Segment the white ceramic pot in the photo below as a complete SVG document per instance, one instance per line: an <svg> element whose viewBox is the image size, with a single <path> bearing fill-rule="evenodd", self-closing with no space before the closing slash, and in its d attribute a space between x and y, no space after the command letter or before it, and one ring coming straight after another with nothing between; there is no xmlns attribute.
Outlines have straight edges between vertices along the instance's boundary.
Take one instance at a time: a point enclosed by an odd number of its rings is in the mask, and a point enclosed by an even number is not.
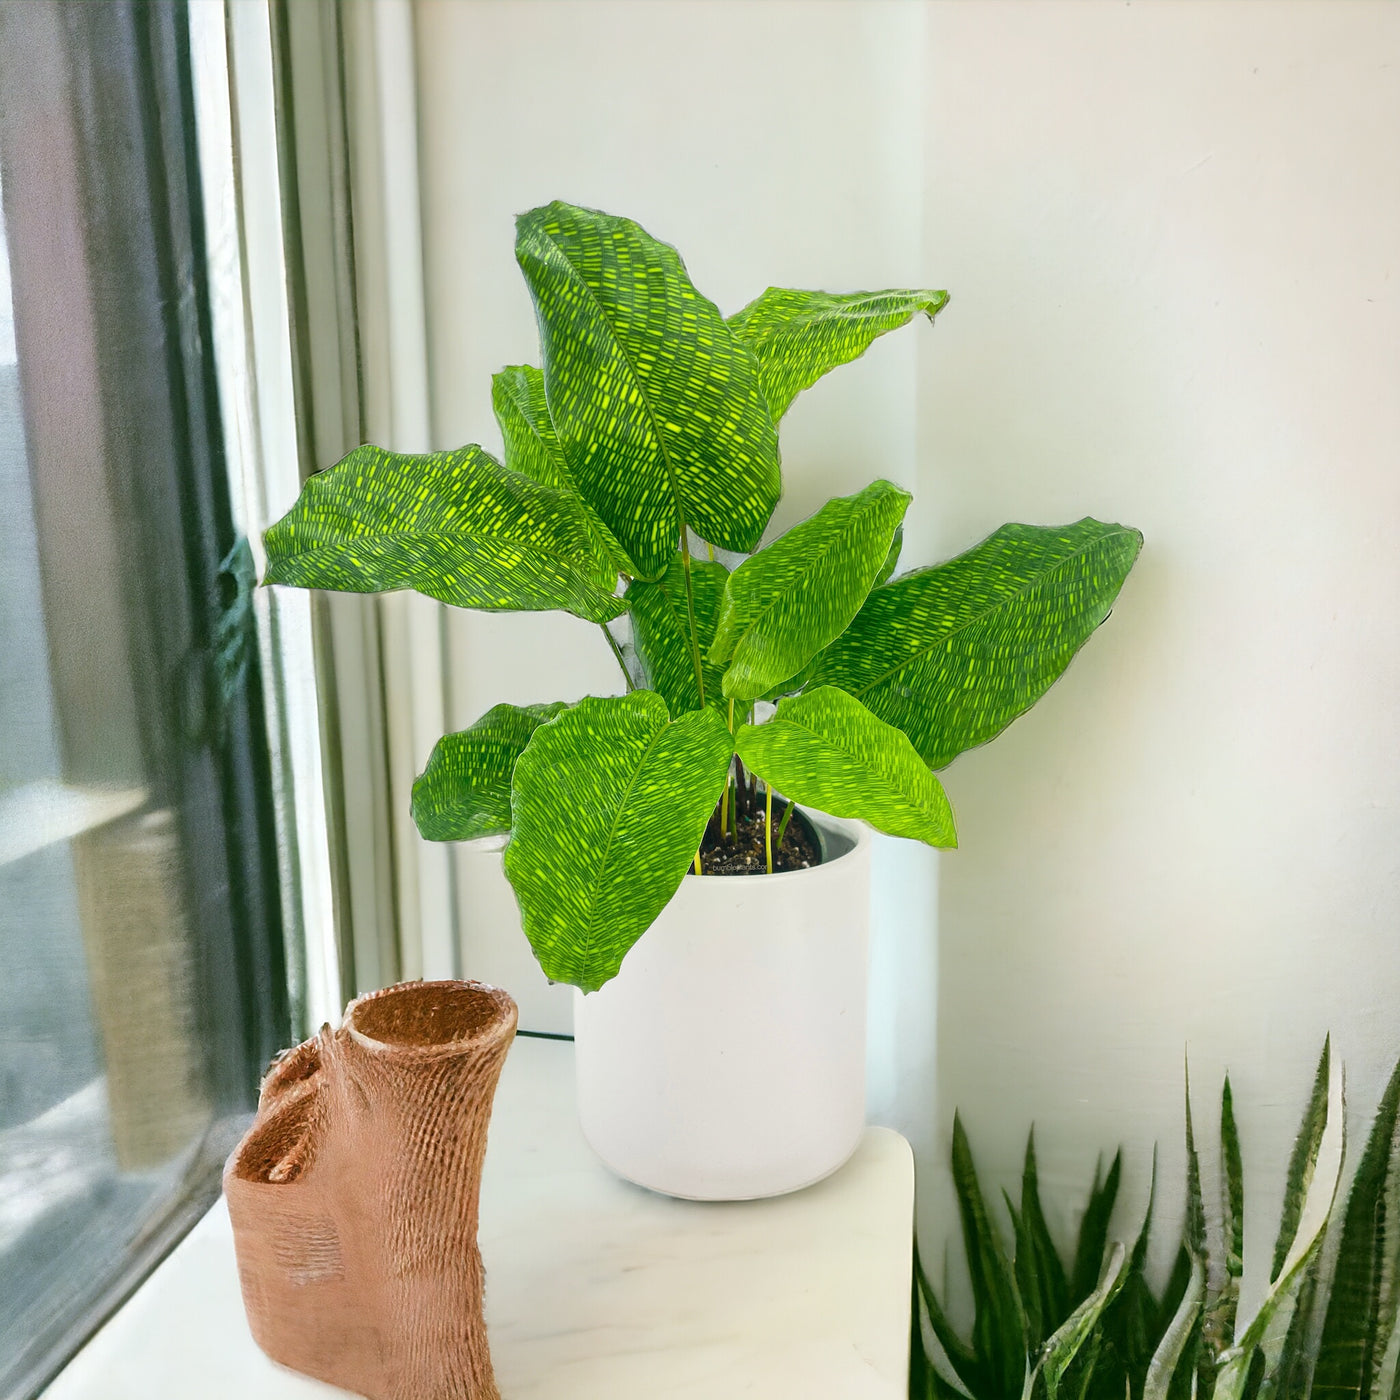
<svg viewBox="0 0 1400 1400"><path fill-rule="evenodd" d="M689 1199L738 1200L783 1194L812 1184L842 1166L858 1144L865 1124L866 989L869 927L871 835L863 826L819 817L828 858L810 870L756 876L690 877L626 957L618 976L594 994L574 994L578 1108L584 1135L602 1160L622 1177L656 1191Z"/></svg>

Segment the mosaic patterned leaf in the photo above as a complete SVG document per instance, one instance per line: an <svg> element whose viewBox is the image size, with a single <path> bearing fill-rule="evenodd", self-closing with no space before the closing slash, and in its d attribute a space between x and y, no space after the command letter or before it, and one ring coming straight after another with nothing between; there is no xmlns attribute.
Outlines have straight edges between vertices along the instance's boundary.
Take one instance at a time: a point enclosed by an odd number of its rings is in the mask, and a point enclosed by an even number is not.
<svg viewBox="0 0 1400 1400"><path fill-rule="evenodd" d="M677 547L683 521L715 546L743 552L755 547L781 492L777 438L752 354L727 327L717 309L694 288L675 249L657 241L632 221L556 202L519 217L515 252L536 304L549 411L571 474L579 490L635 562L640 577L659 579Z"/></svg>
<svg viewBox="0 0 1400 1400"><path fill-rule="evenodd" d="M876 718L857 700L835 688L823 687L780 702L768 723L741 726L735 739L738 754L748 768L785 797L831 815L863 820L887 834L920 840L938 848L957 845L953 816L945 791L902 732Z"/></svg>
<svg viewBox="0 0 1400 1400"><path fill-rule="evenodd" d="M888 553L885 560L877 574L873 587L880 587L890 579L896 570L902 550L903 538L903 524L897 527Z"/></svg>
<svg viewBox="0 0 1400 1400"><path fill-rule="evenodd" d="M294 507L264 534L268 560L265 582L352 592L374 592L408 588L456 606L489 610L566 610L600 623L620 614L625 605L611 594L617 577L598 563L577 507L560 491L508 470L477 446L426 455L402 455L368 445L355 448L339 464L308 479Z"/></svg>
<svg viewBox="0 0 1400 1400"><path fill-rule="evenodd" d="M947 291L901 290L841 294L771 287L758 298L728 319L728 326L751 347L759 363L763 386L775 421L780 420L795 397L830 370L860 357L879 335L906 325L920 311L932 320L948 301Z"/></svg>
<svg viewBox="0 0 1400 1400"><path fill-rule="evenodd" d="M468 729L443 736L434 746L425 769L412 785L411 814L424 840L460 841L509 832L511 824L511 780L515 763L537 728L568 708L561 702L522 707L499 703Z"/></svg>
<svg viewBox="0 0 1400 1400"><path fill-rule="evenodd" d="M624 594L630 613L636 651L646 670L650 687L662 694L673 717L701 708L700 688L695 675L695 654L692 649L682 557L676 552L663 578L655 582L632 581ZM724 705L721 683L724 666L709 661L707 653L718 619L728 571L721 563L695 560L691 563L692 592L705 704Z"/></svg>
<svg viewBox="0 0 1400 1400"><path fill-rule="evenodd" d="M548 412L542 371L531 366L508 366L492 377L492 406L503 437L505 466L519 472L544 485L562 489L577 505L595 539L595 549L605 569L633 576L637 569L615 538L577 492Z"/></svg>
<svg viewBox="0 0 1400 1400"><path fill-rule="evenodd" d="M669 721L664 700L652 691L637 691L619 698L587 698L536 732L515 766L512 791L513 834L505 852L505 869L519 900L525 932L547 977L592 991L615 976L626 953L674 895L693 859L728 772L733 744L723 719L710 707Z"/></svg>
<svg viewBox="0 0 1400 1400"><path fill-rule="evenodd" d="M887 481L878 480L854 495L831 499L817 512L744 561L728 579L720 622L709 654L714 661L729 662L723 681L724 694L745 701L756 698L801 670L822 649L842 633L856 615L888 557L894 534L912 497Z"/></svg>
<svg viewBox="0 0 1400 1400"><path fill-rule="evenodd" d="M1060 675L1109 610L1142 545L1137 530L1087 519L1059 528L1008 524L971 550L944 564L910 572L873 591L848 629L821 656L809 683L835 685L860 699L874 714L904 731L932 769L942 768L961 752L991 739L1034 703Z"/></svg>

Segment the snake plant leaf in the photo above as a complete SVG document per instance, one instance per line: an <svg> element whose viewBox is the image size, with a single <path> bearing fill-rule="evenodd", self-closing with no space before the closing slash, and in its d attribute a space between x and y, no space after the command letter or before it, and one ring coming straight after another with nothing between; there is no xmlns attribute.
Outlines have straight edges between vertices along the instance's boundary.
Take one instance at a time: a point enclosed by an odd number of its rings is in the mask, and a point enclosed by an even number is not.
<svg viewBox="0 0 1400 1400"><path fill-rule="evenodd" d="M1098 1280L1107 1243L1109 1225L1121 1183L1122 1173L1122 1150L1116 1153L1106 1176L1100 1181L1097 1164L1094 1181L1081 1223L1070 1280L1070 1303L1075 1306L1092 1292Z"/></svg>
<svg viewBox="0 0 1400 1400"><path fill-rule="evenodd" d="M598 563L579 511L565 493L508 470L477 446L424 455L395 454L366 444L353 450L339 464L308 479L292 509L266 532L266 582L352 592L374 592L408 588L456 606L489 610L566 610L600 623L620 614L625 605L613 595L617 574Z"/></svg>
<svg viewBox="0 0 1400 1400"><path fill-rule="evenodd" d="M1027 1376L1022 1400L1030 1400L1035 1388L1036 1371L1043 1381L1048 1400L1058 1400L1062 1381L1084 1345L1096 1333L1105 1310L1118 1294L1123 1282L1127 1256L1125 1246L1120 1243L1114 1245L1100 1277L1092 1290L1048 1340L1033 1373Z"/></svg>
<svg viewBox="0 0 1400 1400"><path fill-rule="evenodd" d="M917 1289L923 1300L933 1332L957 1378L972 1396L980 1397L985 1393L989 1380L984 1362L977 1352L960 1337L947 1316L924 1270L916 1241L914 1251L914 1276Z"/></svg>
<svg viewBox="0 0 1400 1400"><path fill-rule="evenodd" d="M624 597L630 612L635 646L650 685L664 697L672 717L701 708L701 683L704 703L722 706L722 666L708 660L709 644L714 635L729 571L719 562L692 560L690 565L691 593L687 596L684 559L675 551L664 575L654 583L635 579L628 586ZM689 600L693 599L696 645L692 646ZM697 660L702 680L696 681Z"/></svg>
<svg viewBox="0 0 1400 1400"><path fill-rule="evenodd" d="M781 418L797 394L828 372L861 356L879 335L906 325L920 311L932 320L948 301L947 291L899 290L839 294L771 287L727 321L732 330L751 347L760 367L763 386L775 421Z"/></svg>
<svg viewBox="0 0 1400 1400"><path fill-rule="evenodd" d="M952 1167L975 1306L972 1347L987 1364L989 1387L978 1394L978 1400L1016 1400L1023 1392L1026 1367L1026 1324L1015 1281L1000 1238L988 1212L980 1190L968 1140L959 1115L955 1114L952 1153Z"/></svg>
<svg viewBox="0 0 1400 1400"><path fill-rule="evenodd" d="M887 834L912 838L936 847L957 845L952 811L943 788L903 733L876 718L858 700L830 686L782 700L768 722L740 726L734 747L747 768L791 800L837 816L863 820Z"/></svg>
<svg viewBox="0 0 1400 1400"><path fill-rule="evenodd" d="M1348 1197L1331 1289L1310 1391L1315 1400L1367 1400L1377 1389L1397 1309L1397 1270L1400 1264L1400 1146L1397 1142L1397 1123L1400 1118L1400 1068L1397 1064L1383 1095Z"/></svg>
<svg viewBox="0 0 1400 1400"><path fill-rule="evenodd" d="M447 734L436 742L423 773L413 783L410 811L422 838L435 841L463 841L511 830L511 778L515 763L537 728L558 716L568 707L561 702L520 707L504 703L494 706L466 730Z"/></svg>
<svg viewBox="0 0 1400 1400"><path fill-rule="evenodd" d="M1305 1199L1312 1181L1324 1132L1327 1127L1330 1077L1330 1034L1325 1039L1308 1104L1290 1156L1283 1206L1270 1275L1270 1283L1278 1278L1296 1235Z"/></svg>
<svg viewBox="0 0 1400 1400"><path fill-rule="evenodd" d="M1157 1154L1154 1146L1148 1198L1142 1222L1129 1257L1123 1281L1117 1297L1104 1316L1104 1332L1120 1374L1138 1379L1144 1374L1160 1335L1158 1324L1158 1306L1147 1281L1147 1264L1155 1202L1158 1170Z"/></svg>
<svg viewBox="0 0 1400 1400"><path fill-rule="evenodd" d="M894 534L911 500L910 494L883 480L877 480L856 494L829 500L820 510L744 561L729 577L719 623L710 651L712 661L729 662L723 681L725 696L748 702L797 672L847 628L862 606L888 556Z"/></svg>
<svg viewBox="0 0 1400 1400"><path fill-rule="evenodd" d="M556 202L519 216L515 252L532 294L539 325L549 412L574 483L635 564L640 577L660 578L686 524L714 546L745 552L755 548L778 500L780 483L777 436L752 353L725 324L717 309L694 288L675 249L653 238L631 220Z"/></svg>
<svg viewBox="0 0 1400 1400"><path fill-rule="evenodd" d="M1197 1256L1191 1255L1189 1281L1181 1301L1148 1365L1143 1392L1143 1400L1170 1400L1173 1380L1196 1338L1199 1317L1205 1299L1206 1273L1204 1262Z"/></svg>
<svg viewBox="0 0 1400 1400"><path fill-rule="evenodd" d="M547 977L593 991L615 976L625 955L676 892L694 856L725 781L733 749L725 721L711 708L670 719L662 696L645 690L615 698L587 698L536 731L515 765L512 783L513 835L505 850L505 871L516 892L526 934Z"/></svg>
<svg viewBox="0 0 1400 1400"><path fill-rule="evenodd" d="M1134 529L1087 519L1058 529L1009 523L972 549L946 563L910 572L873 591L847 630L821 654L809 684L834 684L861 699L878 716L904 730L932 768L941 768L966 749L990 740L1034 703L1058 677L1108 612L1140 549L1143 537Z"/></svg>
<svg viewBox="0 0 1400 1400"><path fill-rule="evenodd" d="M1070 1313L1069 1286L1064 1266L1049 1231L1039 1194L1038 1171L1033 1129L1028 1137L1024 1160L1020 1209L1016 1214L1016 1251L1014 1265L1018 1289L1027 1318L1028 1338L1031 1349L1038 1348Z"/></svg>
<svg viewBox="0 0 1400 1400"><path fill-rule="evenodd" d="M576 503L594 540L595 549L604 567L631 576L637 570L615 538L577 492L548 412L542 371L534 367L521 365L505 367L492 378L492 405L503 438L506 466L544 485L562 490Z"/></svg>
<svg viewBox="0 0 1400 1400"><path fill-rule="evenodd" d="M1234 1341L1241 1278L1243 1270L1243 1170L1240 1144L1233 1112L1233 1094L1227 1074L1222 1088L1220 1128L1221 1142L1221 1238L1223 1249L1223 1276L1218 1287L1209 1294L1202 1321L1202 1332L1207 1362L1225 1352ZM1248 1374L1247 1360L1241 1374L1242 1379Z"/></svg>

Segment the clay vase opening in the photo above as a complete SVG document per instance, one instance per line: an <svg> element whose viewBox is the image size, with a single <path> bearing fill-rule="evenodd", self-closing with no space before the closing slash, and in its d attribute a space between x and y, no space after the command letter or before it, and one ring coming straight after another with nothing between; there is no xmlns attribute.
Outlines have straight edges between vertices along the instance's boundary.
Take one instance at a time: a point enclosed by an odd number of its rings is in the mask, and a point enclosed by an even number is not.
<svg viewBox="0 0 1400 1400"><path fill-rule="evenodd" d="M279 1057L262 1083L258 1116L226 1166L224 1180L249 1326L261 1348L282 1365L377 1400L498 1400L482 1313L483 1270L476 1242L479 1188L492 1098L517 1021L516 1005L505 991L474 982L404 983L351 1002L340 1030L323 1027L319 1035Z"/></svg>

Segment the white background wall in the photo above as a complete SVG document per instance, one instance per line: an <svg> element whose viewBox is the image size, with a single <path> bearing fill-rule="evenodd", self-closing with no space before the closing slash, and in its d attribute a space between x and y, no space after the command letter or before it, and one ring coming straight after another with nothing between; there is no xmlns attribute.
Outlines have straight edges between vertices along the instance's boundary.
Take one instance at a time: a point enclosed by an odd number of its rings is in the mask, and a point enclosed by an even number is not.
<svg viewBox="0 0 1400 1400"><path fill-rule="evenodd" d="M1352 1105L1367 1115L1400 1045L1400 635L1400 314L1400 5L1342 0L1178 4L640 0L419 0L416 9L432 397L437 445L497 441L488 399L491 371L536 356L532 314L512 257L512 215L555 196L627 213L682 249L696 283L728 312L770 283L829 287L948 286L953 301L937 325L902 331L801 399L785 422L783 528L826 498L885 474L915 489L905 563L925 563L963 549L1008 518L1056 524L1088 513L1142 527L1148 545L1114 615L1038 710L947 772L963 846L940 861L892 842L882 848L873 1012L873 1102L920 1150L922 1231L935 1242L948 1224L945 1154L953 1107L961 1106L987 1172L1011 1185L1029 1122L1036 1121L1052 1221L1065 1230L1097 1150L1126 1143L1131 1183L1122 1228L1144 1200L1150 1143L1161 1141L1168 1201L1179 1191L1181 1055L1189 1048L1208 1154L1220 1074L1231 1069L1245 1140L1249 1298L1270 1248L1287 1148L1325 1030L1348 1062ZM452 619L454 724L500 700L533 701L615 690L616 669L594 628L553 617ZM502 954L484 933L511 909L470 856L463 866L468 950L498 973ZM545 1023L561 1009L543 988L527 1009Z"/></svg>

